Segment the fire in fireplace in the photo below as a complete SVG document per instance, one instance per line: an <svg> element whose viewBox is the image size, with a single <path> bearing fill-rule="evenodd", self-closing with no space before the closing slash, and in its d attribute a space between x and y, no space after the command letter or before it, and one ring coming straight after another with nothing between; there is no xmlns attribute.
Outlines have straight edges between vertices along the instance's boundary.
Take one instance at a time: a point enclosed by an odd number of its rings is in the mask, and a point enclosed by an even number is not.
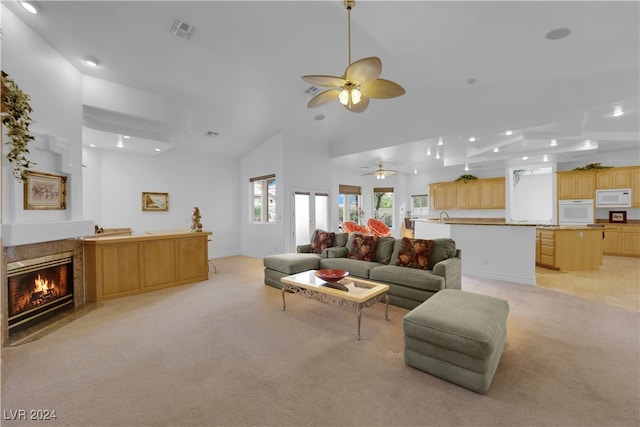
<svg viewBox="0 0 640 427"><path fill-rule="evenodd" d="M73 251L10 263L7 266L8 292L8 319L9 335L32 326L60 312L73 307Z"/></svg>

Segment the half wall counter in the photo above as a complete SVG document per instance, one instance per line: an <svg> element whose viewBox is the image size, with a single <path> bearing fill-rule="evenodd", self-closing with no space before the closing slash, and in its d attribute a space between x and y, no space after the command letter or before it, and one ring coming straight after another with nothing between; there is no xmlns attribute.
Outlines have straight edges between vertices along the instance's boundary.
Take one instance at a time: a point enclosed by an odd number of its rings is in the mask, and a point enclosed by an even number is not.
<svg viewBox="0 0 640 427"><path fill-rule="evenodd" d="M86 302L96 302L143 293L170 287L208 280L208 241L212 233L207 231L201 232L194 232L178 230L144 235L101 237L86 237L83 241L85 260Z"/></svg>

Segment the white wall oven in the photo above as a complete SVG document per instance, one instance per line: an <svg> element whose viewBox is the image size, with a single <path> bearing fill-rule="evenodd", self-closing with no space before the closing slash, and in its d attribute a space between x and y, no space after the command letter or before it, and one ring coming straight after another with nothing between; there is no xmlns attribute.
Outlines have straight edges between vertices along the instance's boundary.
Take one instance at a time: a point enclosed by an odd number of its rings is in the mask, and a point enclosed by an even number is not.
<svg viewBox="0 0 640 427"><path fill-rule="evenodd" d="M558 216L560 225L584 225L594 223L594 199L575 199L573 200L559 200L558 205Z"/></svg>

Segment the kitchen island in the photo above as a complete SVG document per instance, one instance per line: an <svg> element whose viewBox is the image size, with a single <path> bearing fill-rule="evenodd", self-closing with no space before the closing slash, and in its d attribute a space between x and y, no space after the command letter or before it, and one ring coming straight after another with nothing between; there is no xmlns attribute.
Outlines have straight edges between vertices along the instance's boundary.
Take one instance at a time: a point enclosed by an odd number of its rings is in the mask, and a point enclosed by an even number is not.
<svg viewBox="0 0 640 427"><path fill-rule="evenodd" d="M535 260L536 224L506 224L503 219L452 219L443 221L433 220L415 220L415 237L425 239L444 238L449 237L456 241L456 247L462 250L462 273L468 275L531 285L535 285Z"/></svg>
<svg viewBox="0 0 640 427"><path fill-rule="evenodd" d="M450 219L442 221L434 220L415 220L415 238L432 239L449 237L456 241L456 245L462 252L462 274L535 285L536 281L535 272L536 265L563 271L596 270L602 265L603 239L601 227L585 226L539 226L535 224L507 223L502 219Z"/></svg>

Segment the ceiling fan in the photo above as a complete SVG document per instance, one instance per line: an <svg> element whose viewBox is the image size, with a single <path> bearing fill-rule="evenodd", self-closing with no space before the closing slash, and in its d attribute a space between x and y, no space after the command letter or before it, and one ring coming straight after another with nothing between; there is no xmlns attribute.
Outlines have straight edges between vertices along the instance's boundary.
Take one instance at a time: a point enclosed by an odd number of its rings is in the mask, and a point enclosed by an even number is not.
<svg viewBox="0 0 640 427"><path fill-rule="evenodd" d="M349 64L342 77L323 75L312 75L302 76L303 80L314 85L333 88L324 91L318 94L309 101L307 108L315 108L326 104L336 99L350 111L359 113L365 110L369 104L369 98L384 99L393 98L405 94L405 89L398 84L392 81L378 78L382 70L382 61L376 57L370 57L351 62L351 36L350 13L355 4L355 0L344 0L344 4L347 10L348 20L348 44Z"/></svg>
<svg viewBox="0 0 640 427"><path fill-rule="evenodd" d="M390 176L395 175L399 172L397 170L383 169L382 165L380 164L375 172L366 173L361 175L365 176L369 176L367 175L375 176L377 180L385 179L386 176Z"/></svg>

